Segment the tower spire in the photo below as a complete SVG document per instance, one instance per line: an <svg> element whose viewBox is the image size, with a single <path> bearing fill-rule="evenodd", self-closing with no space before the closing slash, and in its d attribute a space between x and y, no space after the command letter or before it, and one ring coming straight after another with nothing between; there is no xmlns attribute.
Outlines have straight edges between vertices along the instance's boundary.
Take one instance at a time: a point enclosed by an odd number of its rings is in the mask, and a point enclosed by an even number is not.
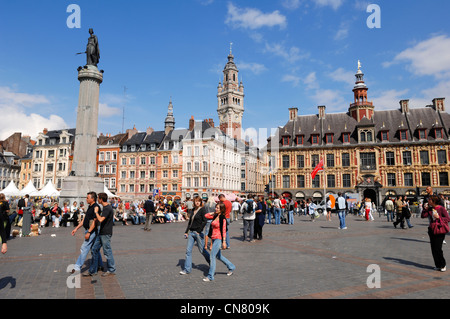
<svg viewBox="0 0 450 319"><path fill-rule="evenodd" d="M364 80L364 74L361 69L361 63L358 59L358 69L355 75L356 79L355 85L353 90L354 94L354 103L350 104L349 112L352 117L359 122L364 116L368 119L372 119L374 112L374 108L373 103L368 101L368 88Z"/></svg>

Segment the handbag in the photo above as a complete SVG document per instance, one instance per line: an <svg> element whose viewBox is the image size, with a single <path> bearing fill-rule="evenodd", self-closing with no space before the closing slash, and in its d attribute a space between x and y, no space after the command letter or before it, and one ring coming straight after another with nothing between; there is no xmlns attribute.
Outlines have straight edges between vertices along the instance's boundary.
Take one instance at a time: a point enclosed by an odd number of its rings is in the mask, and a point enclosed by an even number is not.
<svg viewBox="0 0 450 319"><path fill-rule="evenodd" d="M430 225L432 231L434 235L443 235L447 234L450 230L448 223L444 222L443 222L441 218L437 219Z"/></svg>

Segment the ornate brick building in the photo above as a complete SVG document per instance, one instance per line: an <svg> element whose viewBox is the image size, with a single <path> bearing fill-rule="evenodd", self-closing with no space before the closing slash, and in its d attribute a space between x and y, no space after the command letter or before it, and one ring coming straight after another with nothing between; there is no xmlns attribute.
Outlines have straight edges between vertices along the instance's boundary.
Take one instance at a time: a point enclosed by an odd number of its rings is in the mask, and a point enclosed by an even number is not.
<svg viewBox="0 0 450 319"><path fill-rule="evenodd" d="M346 113L326 114L326 106L318 106L319 114L299 116L297 107L289 109L289 121L279 129L276 135L268 139L268 149L271 171L268 177L270 191L299 199L312 198L316 200L322 199L324 194L341 192L358 194L360 199L368 197L378 204L382 202L386 195L406 195L414 198L422 194L427 186L431 185L435 191L450 195L449 177L450 135L450 115L445 109L444 98L433 99L433 104L420 108L410 108L408 100L401 100L399 109L379 110L368 99L368 88L364 81L364 75L359 66L354 89L354 100ZM311 173L322 158L324 162L324 169L312 180Z"/></svg>

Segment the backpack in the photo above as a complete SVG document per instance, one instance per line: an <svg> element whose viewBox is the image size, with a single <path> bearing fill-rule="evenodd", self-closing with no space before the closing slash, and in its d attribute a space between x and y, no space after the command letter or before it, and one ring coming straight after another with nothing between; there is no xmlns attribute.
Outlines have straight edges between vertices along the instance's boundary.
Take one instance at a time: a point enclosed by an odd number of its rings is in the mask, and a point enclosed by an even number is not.
<svg viewBox="0 0 450 319"><path fill-rule="evenodd" d="M247 202L246 213L248 214L252 214L254 213L253 204L253 200L248 200Z"/></svg>
<svg viewBox="0 0 450 319"><path fill-rule="evenodd" d="M26 206L25 200L22 198L18 201L18 208L21 209Z"/></svg>

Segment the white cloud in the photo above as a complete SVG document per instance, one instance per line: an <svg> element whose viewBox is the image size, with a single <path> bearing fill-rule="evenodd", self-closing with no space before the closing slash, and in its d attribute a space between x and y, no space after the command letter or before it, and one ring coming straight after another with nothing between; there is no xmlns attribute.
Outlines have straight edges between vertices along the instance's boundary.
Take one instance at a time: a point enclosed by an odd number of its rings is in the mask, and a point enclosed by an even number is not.
<svg viewBox="0 0 450 319"><path fill-rule="evenodd" d="M300 77L293 75L284 75L281 81L284 82L291 82L294 87L297 87L300 82Z"/></svg>
<svg viewBox="0 0 450 319"><path fill-rule="evenodd" d="M268 52L280 57L281 57L285 60L290 63L294 63L301 59L305 58L309 56L310 55L306 53L302 53L299 48L294 46L290 48L286 48L284 45L280 44L272 44L266 43L265 48L265 52Z"/></svg>
<svg viewBox="0 0 450 319"><path fill-rule="evenodd" d="M334 37L334 40L342 40L347 38L349 34L350 27L348 22L342 22Z"/></svg>
<svg viewBox="0 0 450 319"><path fill-rule="evenodd" d="M335 10L336 10L343 4L343 0L315 0L313 1L317 4L315 5L322 7L329 6Z"/></svg>
<svg viewBox="0 0 450 319"><path fill-rule="evenodd" d="M303 81L308 89L318 89L319 87L317 80L316 73L317 72L311 72Z"/></svg>
<svg viewBox="0 0 450 319"><path fill-rule="evenodd" d="M450 75L450 53L450 38L444 35L438 35L417 44L413 47L403 51L396 56L393 61L384 63L385 68L397 63L409 63L408 68L413 74L421 76L435 76L436 78L449 77Z"/></svg>
<svg viewBox="0 0 450 319"><path fill-rule="evenodd" d="M315 101L317 105L325 105L327 108L327 112L329 113L342 112L346 112L348 109L348 102L343 97L343 93L337 90L325 89L317 89L314 95L310 97Z"/></svg>
<svg viewBox="0 0 450 319"><path fill-rule="evenodd" d="M239 61L238 68L241 70L247 70L257 75L262 73L266 71L267 69L263 64L255 63L249 63L242 61L240 63Z"/></svg>
<svg viewBox="0 0 450 319"><path fill-rule="evenodd" d="M407 89L400 91L392 89L387 91L382 92L377 96L373 98L373 100L374 106L376 110L390 110L395 109L399 107L399 101L404 99L408 99L407 96L409 90Z"/></svg>
<svg viewBox="0 0 450 319"><path fill-rule="evenodd" d="M284 8L291 10L294 10L299 8L301 4L301 1L299 0L285 0L281 2Z"/></svg>
<svg viewBox="0 0 450 319"><path fill-rule="evenodd" d="M99 103L99 117L110 117L122 114L122 110L121 109L116 107L112 107L107 104L103 103Z"/></svg>
<svg viewBox="0 0 450 319"><path fill-rule="evenodd" d="M334 71L330 73L329 74L330 78L334 80L334 81L341 82L345 83L352 87L354 86L355 82L355 73L350 71L347 71L342 68L339 68Z"/></svg>
<svg viewBox="0 0 450 319"><path fill-rule="evenodd" d="M286 17L277 10L271 13L264 13L258 9L250 8L239 8L229 2L228 7L227 17L225 23L234 28L241 28L255 30L264 27L273 27L278 26L283 29L287 24Z"/></svg>
<svg viewBox="0 0 450 319"><path fill-rule="evenodd" d="M24 135L28 135L34 138L45 128L51 130L69 128L64 119L57 115L52 115L44 116L35 112L30 114L27 111L32 108L35 110L40 108L39 106L50 104L50 100L43 95L17 92L8 87L0 87L0 109L2 116L2 124L0 127L0 139L4 139L16 132L20 132Z"/></svg>

